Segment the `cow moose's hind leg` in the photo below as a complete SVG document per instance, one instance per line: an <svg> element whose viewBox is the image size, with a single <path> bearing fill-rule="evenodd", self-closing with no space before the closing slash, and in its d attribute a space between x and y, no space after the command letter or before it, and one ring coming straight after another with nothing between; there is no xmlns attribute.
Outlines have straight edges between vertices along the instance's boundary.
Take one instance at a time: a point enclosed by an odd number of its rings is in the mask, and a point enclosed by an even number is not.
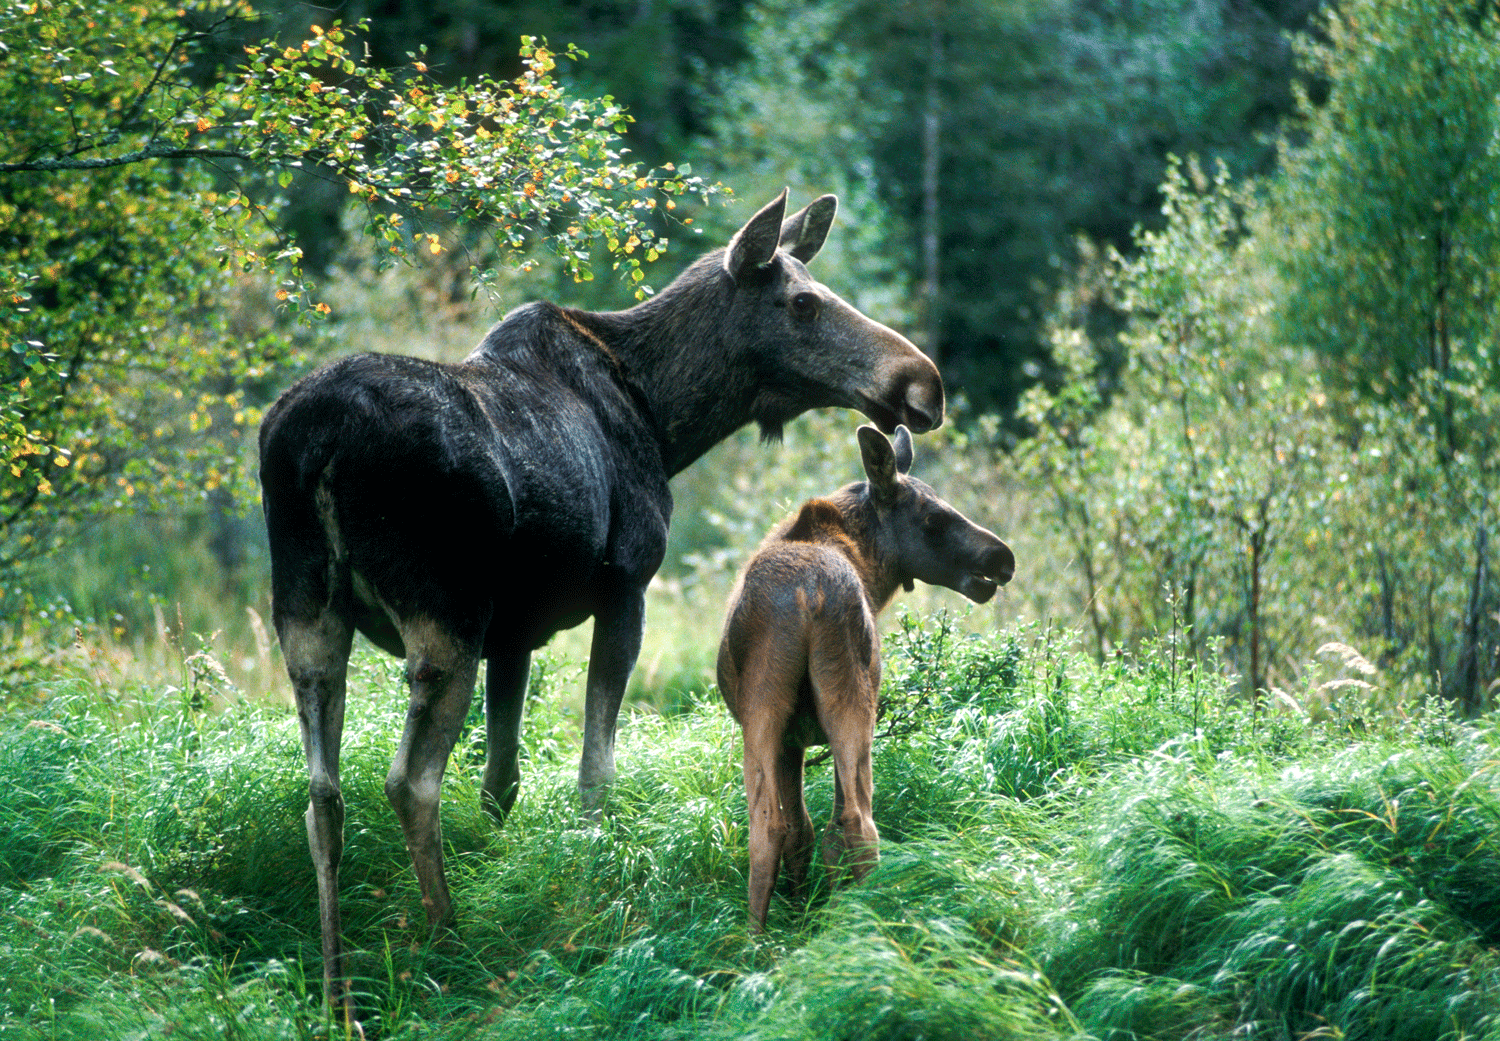
<svg viewBox="0 0 1500 1041"><path fill-rule="evenodd" d="M579 787L584 817L597 820L602 811L608 788L616 775L614 748L618 716L629 677L638 657L643 637L645 605L643 588L619 592L608 605L596 611L590 651L585 698L584 742L580 762Z"/></svg>
<svg viewBox="0 0 1500 1041"><path fill-rule="evenodd" d="M410 692L405 728L385 785L385 792L399 820L419 883L429 927L434 933L450 919L452 903L445 877L439 812L441 786L448 759L462 729L472 698L478 669L479 651L477 641L460 640L439 623L426 619L401 624L402 637L407 649L407 676Z"/></svg>
<svg viewBox="0 0 1500 1041"><path fill-rule="evenodd" d="M341 926L338 898L338 874L343 848L344 805L339 784L339 756L345 709L347 665L353 634L352 626L335 612L326 608L313 618L276 617L276 629L295 694L301 739L309 771L309 804L304 818L318 885L325 992L329 1004L343 1010L347 1021L353 1022L353 1006L343 969Z"/></svg>

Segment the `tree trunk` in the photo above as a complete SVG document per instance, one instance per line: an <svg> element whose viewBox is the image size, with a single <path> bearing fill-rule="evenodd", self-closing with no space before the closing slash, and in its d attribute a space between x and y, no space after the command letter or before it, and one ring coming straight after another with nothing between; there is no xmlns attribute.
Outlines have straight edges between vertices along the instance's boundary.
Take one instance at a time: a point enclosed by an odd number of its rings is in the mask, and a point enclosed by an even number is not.
<svg viewBox="0 0 1500 1041"><path fill-rule="evenodd" d="M1476 532L1475 549L1476 560L1463 629L1463 638L1450 681L1449 695L1465 718L1476 718L1484 709L1484 693L1481 688L1480 663L1480 632L1488 575L1487 548L1487 525L1481 520Z"/></svg>
<svg viewBox="0 0 1500 1041"><path fill-rule="evenodd" d="M1258 712L1262 699L1262 693L1266 686L1261 655L1261 630L1260 619L1262 559L1265 539L1264 528L1251 533L1250 544L1251 554L1248 599L1248 613L1250 634L1249 663L1249 692L1252 705Z"/></svg>
<svg viewBox="0 0 1500 1041"><path fill-rule="evenodd" d="M1439 227L1434 237L1435 259L1435 286L1433 310L1429 323L1429 350L1431 366L1438 376L1442 398L1438 410L1438 440L1440 457L1444 463L1450 462L1457 449L1457 432L1454 425L1454 402L1449 380L1452 357L1451 334L1449 326L1448 303L1450 272L1450 238L1445 227Z"/></svg>
<svg viewBox="0 0 1500 1041"><path fill-rule="evenodd" d="M1395 584L1384 549L1377 549L1379 569L1381 608L1381 629L1384 645L1381 652L1380 659L1382 666L1389 668L1397 659L1397 637L1394 619Z"/></svg>
<svg viewBox="0 0 1500 1041"><path fill-rule="evenodd" d="M940 78L943 66L942 0L930 0L927 9L929 37L929 49L922 128L922 220L921 233L923 276L922 292L924 351L936 363L940 363L942 310L940 274L940 239L939 216L941 103Z"/></svg>

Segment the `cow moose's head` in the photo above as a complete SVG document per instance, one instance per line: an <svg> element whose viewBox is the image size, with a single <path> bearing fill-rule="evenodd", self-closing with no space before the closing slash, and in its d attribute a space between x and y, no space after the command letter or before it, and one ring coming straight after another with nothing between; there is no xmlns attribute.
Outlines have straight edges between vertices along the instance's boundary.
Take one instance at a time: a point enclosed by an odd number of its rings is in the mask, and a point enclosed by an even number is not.
<svg viewBox="0 0 1500 1041"><path fill-rule="evenodd" d="M837 210L837 197L826 194L787 218L785 190L737 231L721 255L722 268L736 287L732 307L755 307L761 329L754 348L764 358L759 368L763 380L751 411L766 438L778 436L785 422L811 407L841 406L859 410L887 433L902 424L919 433L938 427L944 419L944 391L937 367L901 334L864 315L810 275L806 266L823 246Z"/></svg>

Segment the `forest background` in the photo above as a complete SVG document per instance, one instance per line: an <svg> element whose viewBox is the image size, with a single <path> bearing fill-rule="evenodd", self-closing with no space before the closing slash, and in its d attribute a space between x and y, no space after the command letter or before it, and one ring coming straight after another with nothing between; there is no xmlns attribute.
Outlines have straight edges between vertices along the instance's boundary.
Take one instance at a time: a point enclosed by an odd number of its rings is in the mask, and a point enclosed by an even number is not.
<svg viewBox="0 0 1500 1041"><path fill-rule="evenodd" d="M165 632L208 634L249 689L275 687L263 647L267 571L248 434L275 393L318 361L361 348L459 358L507 307L539 295L593 308L627 306L781 188L840 194L841 223L818 274L867 312L908 331L944 368L955 419L926 454L938 487L1018 544L1023 577L983 622L1044 619L1077 631L1098 660L1174 631L1240 677L1246 695L1293 697L1323 644L1357 646L1391 689L1443 695L1474 715L1496 683L1500 593L1491 577L1496 421L1496 62L1491 11L1447 2L1371 2L1323 12L1306 3L1111 2L683 3L350 5L337 11L279 2L152 11L150 5L9 3L2 85L5 312L0 488L0 609L21 663L80 632L138 658ZM799 499L854 478L838 419L811 417L774 452L736 442L678 480L679 507L657 615L712 616L730 572L768 524ZM708 684L710 626L651 657L637 688L666 699ZM558 112L460 130L513 81ZM523 34L581 46L588 58L519 50Z"/></svg>
<svg viewBox="0 0 1500 1041"><path fill-rule="evenodd" d="M1492 574L1500 419L1500 54L1495 7L1452 0L1347 0L1335 5L1214 0L1007 0L350 4L0 0L0 829L0 1037L326 1037L343 1032L318 999L316 898L302 832L307 780L270 615L253 443L261 412L293 378L353 349L461 358L505 309L537 296L599 309L630 306L789 185L794 204L835 191L841 215L813 273L869 314L906 332L940 363L951 395L950 423L918 440L919 475L1016 548L1016 581L982 609L921 588L890 612L875 775L884 860L866 883L831 899L818 866L810 912L777 899L766 937L744 929L745 808L732 725L712 689L712 660L730 578L767 528L804 498L859 477L849 414L809 414L772 446L743 431L673 481L677 510L621 737L622 774L602 823L579 824L574 786L585 631L562 634L534 665L518 811L497 831L478 806L479 710L450 767L443 811L461 926L435 944L417 933L418 895L380 787L404 706L400 662L357 650L344 746L346 927L366 1031L388 1037L1500 1038L1500 789L1493 709L1500 686L1500 588ZM820 823L833 800L827 767L811 768L808 803Z"/></svg>

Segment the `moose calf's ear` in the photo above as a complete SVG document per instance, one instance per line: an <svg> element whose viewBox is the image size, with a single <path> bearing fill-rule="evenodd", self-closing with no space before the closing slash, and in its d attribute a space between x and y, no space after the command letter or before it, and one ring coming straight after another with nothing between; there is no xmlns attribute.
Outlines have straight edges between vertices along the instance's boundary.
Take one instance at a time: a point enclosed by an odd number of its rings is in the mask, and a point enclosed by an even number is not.
<svg viewBox="0 0 1500 1041"><path fill-rule="evenodd" d="M779 196L760 210L731 238L724 256L724 267L727 273L737 281L752 271L765 266L774 258L779 243L788 190L784 189Z"/></svg>
<svg viewBox="0 0 1500 1041"><path fill-rule="evenodd" d="M861 425L857 432L864 467L869 483L871 494L878 500L888 500L895 495L897 484L897 459L891 443L882 432L872 425Z"/></svg>
<svg viewBox="0 0 1500 1041"><path fill-rule="evenodd" d="M914 459L914 447L910 432L905 425L898 425L896 429L893 446L894 450L896 468L899 473L905 474L909 473Z"/></svg>
<svg viewBox="0 0 1500 1041"><path fill-rule="evenodd" d="M837 212L838 201L835 195L825 194L785 220L781 227L780 244L789 254L805 264L811 260L822 248Z"/></svg>

